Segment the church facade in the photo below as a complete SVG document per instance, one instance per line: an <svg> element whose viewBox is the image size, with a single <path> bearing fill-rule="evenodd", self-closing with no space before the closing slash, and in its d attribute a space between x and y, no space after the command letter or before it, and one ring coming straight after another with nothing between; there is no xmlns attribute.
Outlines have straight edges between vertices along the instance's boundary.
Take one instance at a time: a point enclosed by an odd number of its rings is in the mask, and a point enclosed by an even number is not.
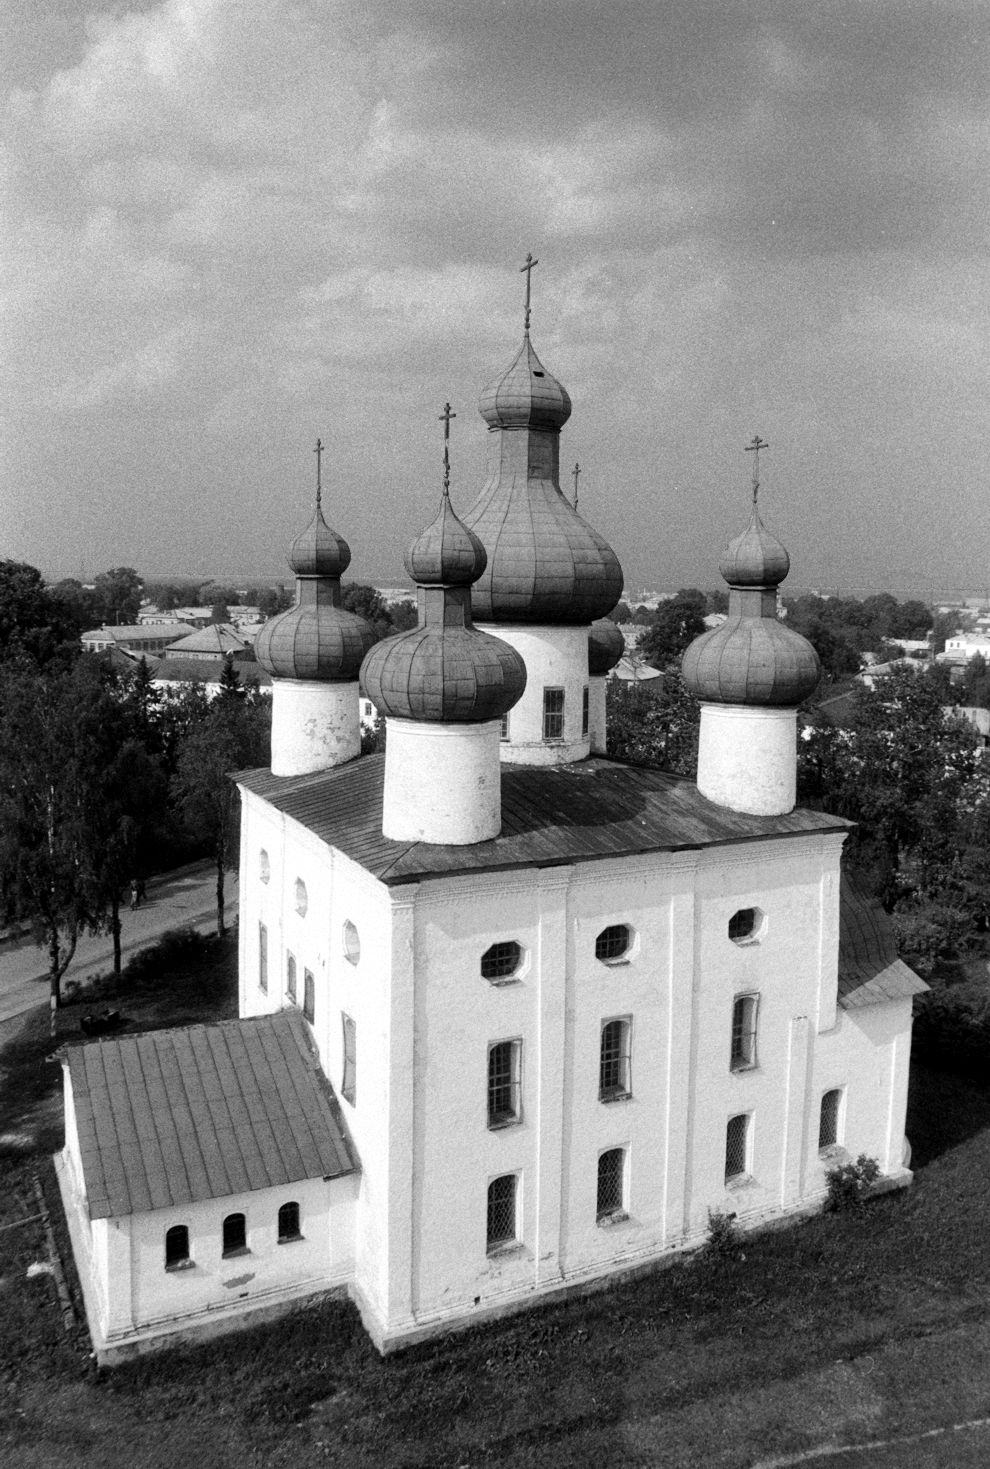
<svg viewBox="0 0 990 1469"><path fill-rule="evenodd" d="M685 654L685 678L703 703L698 782L605 758L604 679L624 649L606 616L622 593L616 555L559 490L559 443L571 400L531 347L528 287L523 348L480 400L491 444L488 482L463 519L451 507L447 407L441 508L406 556L418 592L419 626L375 645L369 628L339 606L347 544L317 515L292 548L297 604L265 627L257 655L275 682L272 769L241 774L239 1020L76 1047L66 1058L67 1138L60 1171L95 1344L103 1359L244 1321L331 1289L348 1292L381 1351L637 1269L704 1242L714 1212L749 1228L821 1207L827 1167L863 1152L878 1159L884 1188L910 1182L904 1131L913 994L924 986L897 958L882 917L841 875L845 821L795 807L796 708L819 676L814 650L776 618L776 591L789 563L756 511L721 561L730 590L729 618ZM361 691L387 718L386 753L358 759Z"/></svg>

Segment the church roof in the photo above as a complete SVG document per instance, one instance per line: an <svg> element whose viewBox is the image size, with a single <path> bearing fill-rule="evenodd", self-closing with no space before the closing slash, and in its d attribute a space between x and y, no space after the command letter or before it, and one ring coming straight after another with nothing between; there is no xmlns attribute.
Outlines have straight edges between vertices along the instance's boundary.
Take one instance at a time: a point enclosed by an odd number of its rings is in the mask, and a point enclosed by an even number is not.
<svg viewBox="0 0 990 1469"><path fill-rule="evenodd" d="M381 834L384 756L368 756L330 770L302 776L275 777L266 769L238 773L234 779L389 885L459 874L537 866L547 867L659 851L675 851L847 829L852 823L824 813L798 809L780 816L760 816L735 812L705 799L690 779L652 768L632 766L598 757L556 768L502 765L502 830L496 838L463 846L394 841Z"/></svg>
<svg viewBox="0 0 990 1469"><path fill-rule="evenodd" d="M861 891L844 871L841 878L838 992L840 1008L854 1009L898 998L907 998L928 990L928 985L899 958L889 918L879 903Z"/></svg>
<svg viewBox="0 0 990 1469"><path fill-rule="evenodd" d="M288 1011L275 1015L126 1036L66 1048L63 1056L70 1075L89 1213L92 1219L117 1217L356 1171L359 1165L330 1085L323 1073L303 1015Z"/></svg>

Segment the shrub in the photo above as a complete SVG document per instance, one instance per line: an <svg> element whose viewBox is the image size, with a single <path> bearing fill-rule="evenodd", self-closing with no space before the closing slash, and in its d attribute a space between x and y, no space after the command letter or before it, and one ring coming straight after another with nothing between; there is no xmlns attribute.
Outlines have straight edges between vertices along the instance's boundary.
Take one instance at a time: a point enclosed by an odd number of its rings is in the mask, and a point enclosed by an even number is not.
<svg viewBox="0 0 990 1469"><path fill-rule="evenodd" d="M880 1168L876 1159L861 1154L856 1161L841 1164L826 1171L826 1181L828 1192L825 1208L827 1212L841 1212L862 1207L869 1194L872 1185L880 1175Z"/></svg>
<svg viewBox="0 0 990 1469"><path fill-rule="evenodd" d="M176 970L187 970L215 956L219 944L215 934L203 934L190 926L165 932L156 943L136 953L124 968L124 981L137 984L166 977Z"/></svg>
<svg viewBox="0 0 990 1469"><path fill-rule="evenodd" d="M738 1233L735 1223L736 1213L708 1208L708 1237L705 1247L705 1252L708 1257L716 1259L725 1257L734 1253L738 1245Z"/></svg>

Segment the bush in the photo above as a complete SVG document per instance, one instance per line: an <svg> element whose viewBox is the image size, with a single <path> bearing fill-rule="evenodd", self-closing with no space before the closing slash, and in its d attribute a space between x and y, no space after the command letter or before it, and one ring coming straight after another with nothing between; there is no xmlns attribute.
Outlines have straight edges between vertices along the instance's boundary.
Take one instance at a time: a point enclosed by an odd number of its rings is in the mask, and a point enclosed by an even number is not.
<svg viewBox="0 0 990 1469"><path fill-rule="evenodd" d="M165 977L177 970L189 970L215 957L219 942L215 934L203 934L190 926L165 932L156 943L138 952L124 967L123 976L125 983L139 984Z"/></svg>
<svg viewBox="0 0 990 1469"><path fill-rule="evenodd" d="M880 1168L876 1159L861 1154L855 1162L847 1162L828 1170L826 1174L828 1193L825 1207L827 1212L841 1212L861 1208L867 1199L872 1185L880 1175Z"/></svg>
<svg viewBox="0 0 990 1469"><path fill-rule="evenodd" d="M736 1213L708 1208L708 1237L705 1247L705 1253L709 1258L720 1259L732 1255L738 1246L738 1233L735 1223Z"/></svg>
<svg viewBox="0 0 990 1469"><path fill-rule="evenodd" d="M962 985L951 988L937 987L916 999L913 1035L913 1051L918 1058L952 1071L985 1075L990 1064L990 994Z"/></svg>

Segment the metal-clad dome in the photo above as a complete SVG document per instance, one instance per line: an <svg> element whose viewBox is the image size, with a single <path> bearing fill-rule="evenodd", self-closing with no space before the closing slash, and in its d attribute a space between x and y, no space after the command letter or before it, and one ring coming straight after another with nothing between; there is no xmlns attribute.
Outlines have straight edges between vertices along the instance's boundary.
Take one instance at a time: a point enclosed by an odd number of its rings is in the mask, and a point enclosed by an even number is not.
<svg viewBox="0 0 990 1469"><path fill-rule="evenodd" d="M617 625L606 617L594 621L589 631L589 676L603 677L619 662L625 651L625 642L622 634Z"/></svg>
<svg viewBox="0 0 990 1469"><path fill-rule="evenodd" d="M479 402L479 411L491 429L532 427L559 431L571 415L571 400L564 386L544 368L533 348L527 331L522 345L510 366L483 390Z"/></svg>
<svg viewBox="0 0 990 1469"><path fill-rule="evenodd" d="M520 699L526 683L525 665L519 654L506 643L471 626L446 626L429 623L378 643L365 658L361 673L362 690L381 713L395 718L444 723L480 723L500 718Z"/></svg>
<svg viewBox="0 0 990 1469"><path fill-rule="evenodd" d="M803 637L772 616L735 616L730 615L719 627L696 638L682 656L682 672L686 687L705 702L793 708L812 693L820 678L820 663L813 646Z"/></svg>
<svg viewBox="0 0 990 1469"><path fill-rule="evenodd" d="M447 492L442 497L440 510L432 523L412 542L405 555L405 566L410 576L419 585L468 586L475 582L485 569L487 558L483 542L454 514Z"/></svg>
<svg viewBox="0 0 990 1469"><path fill-rule="evenodd" d="M781 543L764 527L755 504L748 529L728 543L720 561L720 574L730 586L748 587L777 586L787 577L790 565L788 553Z"/></svg>

